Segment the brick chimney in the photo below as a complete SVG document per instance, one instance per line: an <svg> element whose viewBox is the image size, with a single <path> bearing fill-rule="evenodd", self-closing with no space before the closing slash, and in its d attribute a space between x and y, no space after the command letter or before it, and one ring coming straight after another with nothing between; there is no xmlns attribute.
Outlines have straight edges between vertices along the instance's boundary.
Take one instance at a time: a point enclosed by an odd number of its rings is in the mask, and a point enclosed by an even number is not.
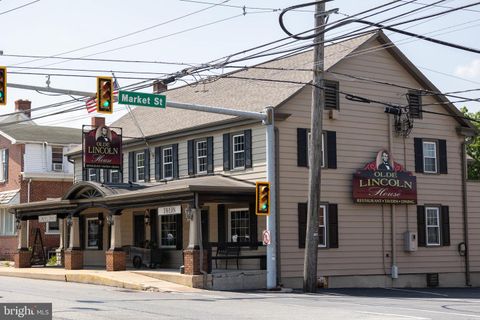
<svg viewBox="0 0 480 320"><path fill-rule="evenodd" d="M165 85L163 81L155 80L153 83L153 93L156 94L163 93L161 92L167 91L168 88L166 83Z"/></svg>
<svg viewBox="0 0 480 320"><path fill-rule="evenodd" d="M91 120L91 126L97 127L104 126L105 126L105 118L103 117L92 117Z"/></svg>
<svg viewBox="0 0 480 320"><path fill-rule="evenodd" d="M16 100L15 103L15 110L16 112L23 111L24 114L29 118L31 118L31 101L27 100Z"/></svg>

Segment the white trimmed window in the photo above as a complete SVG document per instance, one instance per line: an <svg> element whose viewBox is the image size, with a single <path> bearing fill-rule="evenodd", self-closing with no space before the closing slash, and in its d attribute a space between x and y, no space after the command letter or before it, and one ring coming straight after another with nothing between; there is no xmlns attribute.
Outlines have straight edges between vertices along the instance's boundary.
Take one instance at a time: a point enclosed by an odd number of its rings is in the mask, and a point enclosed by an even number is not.
<svg viewBox="0 0 480 320"><path fill-rule="evenodd" d="M321 142L321 167L324 168L325 166L325 134L323 131L321 138L322 139ZM307 143L308 149L308 155L310 158L311 142L311 132L308 132L307 139L308 139ZM309 159L306 160L309 161Z"/></svg>
<svg viewBox="0 0 480 320"><path fill-rule="evenodd" d="M46 225L46 234L59 234L59 225L58 220L54 222L47 222Z"/></svg>
<svg viewBox="0 0 480 320"><path fill-rule="evenodd" d="M171 147L166 147L168 148L163 148L162 153L163 163L163 179L173 179L173 148Z"/></svg>
<svg viewBox="0 0 480 320"><path fill-rule="evenodd" d="M250 214L248 208L241 208L237 209L229 209L228 232L229 242L250 242Z"/></svg>
<svg viewBox="0 0 480 320"><path fill-rule="evenodd" d="M52 147L52 170L55 171L63 171L63 147Z"/></svg>
<svg viewBox="0 0 480 320"><path fill-rule="evenodd" d="M15 219L14 215L8 212L6 208L0 208L0 236L6 236L15 235Z"/></svg>
<svg viewBox="0 0 480 320"><path fill-rule="evenodd" d="M320 205L319 216L318 222L319 224L318 228L319 238L318 246L321 247L326 247L327 227L326 221L327 209L326 205Z"/></svg>
<svg viewBox="0 0 480 320"><path fill-rule="evenodd" d="M88 181L99 181L100 178L97 173L98 173L98 170L96 169L89 168L88 171Z"/></svg>
<svg viewBox="0 0 480 320"><path fill-rule="evenodd" d="M145 154L144 152L140 152L135 154L136 160L135 158L136 168L136 173L137 181L144 181L145 179Z"/></svg>
<svg viewBox="0 0 480 320"><path fill-rule="evenodd" d="M99 229L100 227L98 218L87 218L86 221L86 234L87 236L85 238L86 242L86 246L84 246L88 249L98 249L99 247Z"/></svg>
<svg viewBox="0 0 480 320"><path fill-rule="evenodd" d="M238 135L233 135L232 139L233 147L233 168L244 168L245 166L245 138L244 134L236 134Z"/></svg>
<svg viewBox="0 0 480 320"><path fill-rule="evenodd" d="M426 244L429 246L435 246L440 245L440 211L438 207L425 207L426 217Z"/></svg>
<svg viewBox="0 0 480 320"><path fill-rule="evenodd" d="M177 230L176 219L177 221L176 215L161 215L159 221L160 219L160 246L163 248L176 248L177 236Z"/></svg>
<svg viewBox="0 0 480 320"><path fill-rule="evenodd" d="M0 182L6 181L7 177L8 167L8 158L7 160L8 154L8 150L6 149L0 149Z"/></svg>
<svg viewBox="0 0 480 320"><path fill-rule="evenodd" d="M436 142L428 141L423 141L423 158L424 172L429 173L436 173L438 172L437 167L437 146Z"/></svg>
<svg viewBox="0 0 480 320"><path fill-rule="evenodd" d="M206 140L201 140L203 141L197 141L196 144L196 148L197 158L196 156L197 162L197 173L201 174L203 173L207 173L207 144Z"/></svg>
<svg viewBox="0 0 480 320"><path fill-rule="evenodd" d="M108 174L110 175L109 180L112 183L121 183L121 178L120 171L117 169L110 169Z"/></svg>

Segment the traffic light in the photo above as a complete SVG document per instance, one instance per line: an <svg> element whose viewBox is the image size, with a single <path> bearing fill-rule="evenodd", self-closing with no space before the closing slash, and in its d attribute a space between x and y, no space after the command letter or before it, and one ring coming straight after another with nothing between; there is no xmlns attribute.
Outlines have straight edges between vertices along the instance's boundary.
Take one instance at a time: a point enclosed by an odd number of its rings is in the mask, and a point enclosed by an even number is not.
<svg viewBox="0 0 480 320"><path fill-rule="evenodd" d="M270 213L270 183L268 182L256 182L256 214L259 215L269 215Z"/></svg>
<svg viewBox="0 0 480 320"><path fill-rule="evenodd" d="M111 77L97 77L97 112L102 113L113 114L113 81Z"/></svg>
<svg viewBox="0 0 480 320"><path fill-rule="evenodd" d="M0 105L6 105L7 99L7 71L6 67L2 66L0 66Z"/></svg>

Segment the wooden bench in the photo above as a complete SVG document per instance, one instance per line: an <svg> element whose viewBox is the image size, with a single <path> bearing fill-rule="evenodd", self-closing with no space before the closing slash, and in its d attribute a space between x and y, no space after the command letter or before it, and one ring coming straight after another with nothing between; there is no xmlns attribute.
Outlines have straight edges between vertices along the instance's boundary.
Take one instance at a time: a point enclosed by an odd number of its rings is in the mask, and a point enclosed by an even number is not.
<svg viewBox="0 0 480 320"><path fill-rule="evenodd" d="M260 259L260 270L266 270L266 254L258 255L241 255L241 246L219 245L217 247L216 255L211 257L212 260L215 260L215 265L218 269L218 260L226 260L226 269L228 269L228 260L235 260L237 267L237 271L239 268L239 260L250 259Z"/></svg>

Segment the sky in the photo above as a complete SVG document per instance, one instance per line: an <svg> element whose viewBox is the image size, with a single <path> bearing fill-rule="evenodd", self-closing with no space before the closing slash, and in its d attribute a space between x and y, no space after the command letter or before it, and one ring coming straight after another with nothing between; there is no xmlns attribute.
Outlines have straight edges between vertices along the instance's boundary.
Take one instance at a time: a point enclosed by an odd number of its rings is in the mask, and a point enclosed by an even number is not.
<svg viewBox="0 0 480 320"><path fill-rule="evenodd" d="M281 9L304 2L283 0L162 0L138 0L131 2L116 0L69 0L0 0L0 52L0 65L8 66L8 83L46 87L49 79L49 87L90 92L95 92L96 76L109 76L114 72L121 87L154 78L162 78L166 75L272 41L286 37L277 22ZM443 92L448 92L480 88L480 55L474 53L435 44L386 31L386 33L407 57ZM473 48L480 48L480 5L449 14L400 26L399 28ZM476 1L452 0L437 1L425 0L401 0L387 8L402 4L399 8L368 18L369 21L378 22L430 4L437 4L388 23L419 17L474 3ZM32 115L39 124L80 128L84 124L90 124L90 118L97 113L87 113L86 109L50 116L46 115L84 104L80 103L34 111ZM7 106L0 106L0 116L14 111L14 100L29 99L35 108L72 100L72 96L9 88ZM338 13L331 14L329 20L331 22L386 3L392 0L335 0L327 3L327 9L338 9ZM289 12L285 15L286 26L293 32L301 32L313 27L313 6ZM34 59L29 56L127 60L127 62L45 59ZM114 115L107 115L107 124L126 114L126 107L116 104ZM360 27L353 25L327 33L327 39ZM460 102L457 107L467 106L470 111L480 111L480 102ZM460 96L476 99L480 98L480 91L471 91ZM243 62L249 65L260 60ZM149 87L143 92L152 92ZM184 84L179 81L173 86Z"/></svg>

